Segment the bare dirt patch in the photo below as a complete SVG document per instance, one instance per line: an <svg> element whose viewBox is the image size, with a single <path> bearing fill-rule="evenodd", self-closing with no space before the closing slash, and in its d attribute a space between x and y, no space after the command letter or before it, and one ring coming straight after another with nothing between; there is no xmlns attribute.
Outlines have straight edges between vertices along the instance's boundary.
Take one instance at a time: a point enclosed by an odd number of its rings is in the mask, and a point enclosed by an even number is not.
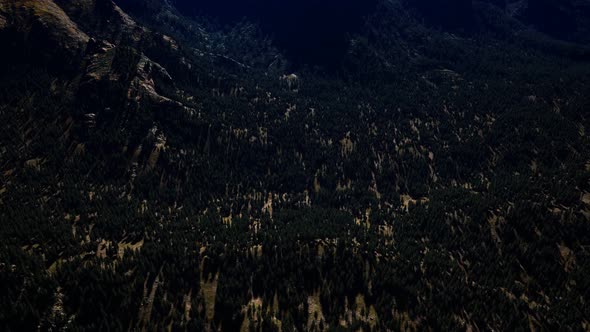
<svg viewBox="0 0 590 332"><path fill-rule="evenodd" d="M214 277L208 279L201 277L200 287L201 289L201 295L205 302L206 316L209 321L212 321L214 316L215 311L215 307L216 295L218 284L219 272L217 272Z"/></svg>
<svg viewBox="0 0 590 332"><path fill-rule="evenodd" d="M319 296L319 291L308 297L308 315L307 330L320 330L320 322L324 322L324 329L328 328L327 327L325 321Z"/></svg>
<svg viewBox="0 0 590 332"><path fill-rule="evenodd" d="M144 243L144 239L143 239L138 242L133 244L134 243L124 242L124 241L119 243L118 246L118 255L119 259L123 259L126 250L130 250L134 252L135 252L139 251L142 247Z"/></svg>

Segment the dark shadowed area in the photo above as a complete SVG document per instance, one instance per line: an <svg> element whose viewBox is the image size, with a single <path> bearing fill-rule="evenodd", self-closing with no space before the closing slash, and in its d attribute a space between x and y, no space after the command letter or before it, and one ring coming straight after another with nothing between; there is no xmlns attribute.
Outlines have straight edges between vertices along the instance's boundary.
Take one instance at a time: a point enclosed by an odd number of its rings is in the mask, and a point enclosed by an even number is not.
<svg viewBox="0 0 590 332"><path fill-rule="evenodd" d="M343 1L333 0L316 1L312 0L207 0L203 1L189 0L173 0L174 4L181 12L189 15L214 17L222 24L231 24L243 19L252 20L258 22L267 34L273 37L277 46L286 52L295 64L309 63L332 66L338 64L348 45L348 35L359 31L363 23L364 17L373 11L377 1L373 0L360 1L356 0L347 0Z"/></svg>

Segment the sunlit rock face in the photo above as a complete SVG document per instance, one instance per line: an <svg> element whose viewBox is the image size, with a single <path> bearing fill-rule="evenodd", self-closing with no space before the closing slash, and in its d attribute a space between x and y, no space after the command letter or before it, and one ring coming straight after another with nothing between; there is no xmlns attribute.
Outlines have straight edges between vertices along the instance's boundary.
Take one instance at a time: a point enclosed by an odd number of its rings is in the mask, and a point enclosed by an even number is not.
<svg viewBox="0 0 590 332"><path fill-rule="evenodd" d="M174 5L183 13L193 15L204 15L217 18L221 24L233 23L244 18L260 23L265 33L274 37L276 45L284 51L295 64L311 64L328 65L337 64L340 58L344 55L348 45L348 36L361 28L363 18L374 10L377 0L325 0L321 1L313 0L209 0L202 1L190 0L174 0Z"/></svg>

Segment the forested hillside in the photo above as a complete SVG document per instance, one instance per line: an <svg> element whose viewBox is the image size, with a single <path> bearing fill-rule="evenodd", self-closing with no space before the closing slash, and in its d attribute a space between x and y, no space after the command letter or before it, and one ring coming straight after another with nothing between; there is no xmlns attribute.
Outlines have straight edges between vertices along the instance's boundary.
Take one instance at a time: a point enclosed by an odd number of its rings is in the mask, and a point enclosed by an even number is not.
<svg viewBox="0 0 590 332"><path fill-rule="evenodd" d="M583 39L587 18L583 2L569 1L551 19L571 21L573 26L539 26L545 2L453 1L456 11L437 10L426 1L325 2L317 8L309 1L288 1L279 9L273 1L246 1L258 10L246 9L229 0L218 2L112 0L0 0L0 212L0 331L58 330L205 331L255 331L590 330L590 49Z"/></svg>

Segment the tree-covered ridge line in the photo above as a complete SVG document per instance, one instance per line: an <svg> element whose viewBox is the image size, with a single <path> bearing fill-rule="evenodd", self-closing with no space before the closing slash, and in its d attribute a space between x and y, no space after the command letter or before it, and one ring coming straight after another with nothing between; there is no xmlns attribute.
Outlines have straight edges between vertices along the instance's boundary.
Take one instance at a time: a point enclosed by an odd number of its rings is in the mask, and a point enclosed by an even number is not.
<svg viewBox="0 0 590 332"><path fill-rule="evenodd" d="M1 139L0 158L0 274L3 297L0 307L0 325L7 330L53 329L210 330L320 330L523 329L527 328L576 330L587 328L588 231L590 179L588 140L588 63L561 50L548 51L521 40L471 38L435 31L418 23L411 15L392 23L378 13L367 20L367 35L354 36L340 73L302 68L289 85L287 62L251 23L239 23L224 32L172 12L153 17L125 17L106 0L78 12L56 1L92 39L81 56L69 58L66 71L58 58L38 59L34 35L2 30L1 39L15 46L5 59L14 66L1 68L0 105ZM117 26L104 23L111 20L127 23Z"/></svg>

